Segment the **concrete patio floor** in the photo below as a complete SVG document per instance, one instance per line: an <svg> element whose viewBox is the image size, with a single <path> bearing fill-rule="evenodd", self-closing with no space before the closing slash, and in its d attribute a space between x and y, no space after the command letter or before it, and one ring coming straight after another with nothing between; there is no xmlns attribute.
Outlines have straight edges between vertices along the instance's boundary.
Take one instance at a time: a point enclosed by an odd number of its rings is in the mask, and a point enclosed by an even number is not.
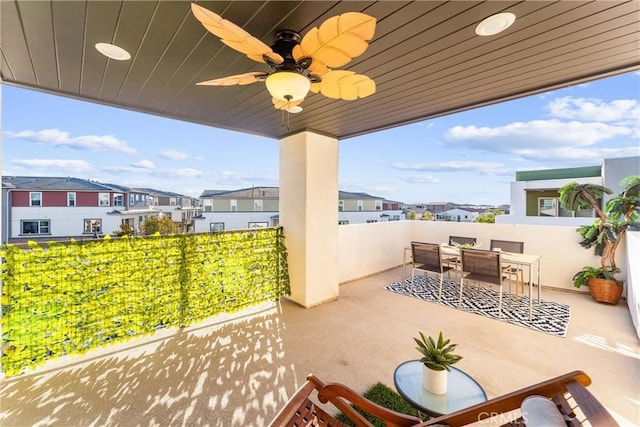
<svg viewBox="0 0 640 427"><path fill-rule="evenodd" d="M458 345L457 352L465 357L456 366L473 376L491 397L576 369L585 370L593 380L590 389L622 425L640 425L640 346L625 301L613 306L596 303L588 295L543 289L542 298L571 305L571 319L566 338L561 338L383 290L383 286L399 279L401 270L394 269L371 277L342 285L338 301L306 309L285 300L280 306L270 304L232 317L218 318L183 329L162 331L154 336L104 348L81 357L63 358L17 377L0 380L0 426L266 426L277 411L311 372L327 382L341 382L361 392L379 380L393 388L393 370L404 360L419 358L412 339L420 331L435 335L441 330Z"/></svg>

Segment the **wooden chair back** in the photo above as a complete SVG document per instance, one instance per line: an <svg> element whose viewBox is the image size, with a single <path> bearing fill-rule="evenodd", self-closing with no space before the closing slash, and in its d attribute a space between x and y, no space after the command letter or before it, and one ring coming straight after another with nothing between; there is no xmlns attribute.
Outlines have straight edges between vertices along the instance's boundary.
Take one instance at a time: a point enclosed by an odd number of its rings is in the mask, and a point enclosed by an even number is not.
<svg viewBox="0 0 640 427"><path fill-rule="evenodd" d="M495 250L493 249L499 248L503 251L507 252L516 253L524 253L524 242L518 241L498 240L492 239L490 242L490 250Z"/></svg>
<svg viewBox="0 0 640 427"><path fill-rule="evenodd" d="M502 285L502 274L500 253L495 251L476 249L468 249L460 248L461 255L462 271L466 274L465 279L485 282L498 285Z"/></svg>
<svg viewBox="0 0 640 427"><path fill-rule="evenodd" d="M418 242L411 242L413 265L415 269L421 266L427 266L431 270L442 271L442 263L440 249L440 245L438 244Z"/></svg>

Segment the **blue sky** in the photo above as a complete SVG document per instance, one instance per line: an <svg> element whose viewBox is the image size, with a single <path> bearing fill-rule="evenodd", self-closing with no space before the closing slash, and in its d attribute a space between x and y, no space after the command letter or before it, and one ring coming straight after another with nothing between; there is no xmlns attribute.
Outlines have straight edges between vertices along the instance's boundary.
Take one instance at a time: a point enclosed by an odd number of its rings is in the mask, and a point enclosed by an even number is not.
<svg viewBox="0 0 640 427"><path fill-rule="evenodd" d="M442 201L496 205L509 203L509 183L515 179L515 171L597 165L605 158L640 155L640 72L633 72L525 98L340 141L339 181L341 190L362 192L408 203ZM2 175L72 176L135 187L150 187L198 197L204 189L236 189L259 185L278 186L279 141L99 105L3 85L2 92Z"/></svg>

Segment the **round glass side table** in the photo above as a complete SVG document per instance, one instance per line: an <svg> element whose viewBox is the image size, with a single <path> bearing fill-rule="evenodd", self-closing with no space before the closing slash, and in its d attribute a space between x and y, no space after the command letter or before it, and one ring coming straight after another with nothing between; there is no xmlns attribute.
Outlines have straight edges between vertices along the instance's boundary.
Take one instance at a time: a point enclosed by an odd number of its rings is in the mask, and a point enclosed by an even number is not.
<svg viewBox="0 0 640 427"><path fill-rule="evenodd" d="M435 417L453 412L486 401L487 396L483 388L470 376L463 371L453 367L448 374L447 394L438 395L428 392L423 386L422 363L418 360L412 360L399 364L394 373L394 384L399 394L413 406L420 411Z"/></svg>

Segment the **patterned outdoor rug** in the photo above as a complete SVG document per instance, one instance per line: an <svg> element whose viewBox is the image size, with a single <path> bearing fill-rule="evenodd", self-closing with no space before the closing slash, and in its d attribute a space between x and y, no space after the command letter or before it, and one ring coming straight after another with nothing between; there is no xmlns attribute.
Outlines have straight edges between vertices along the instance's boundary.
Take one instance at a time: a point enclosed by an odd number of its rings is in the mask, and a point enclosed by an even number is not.
<svg viewBox="0 0 640 427"><path fill-rule="evenodd" d="M459 281L445 279L443 284L442 299L438 302L439 283L432 277L425 278L420 275L415 277L415 282L413 288L414 295L410 294L411 277L407 277L403 283L396 282L388 285L383 289L393 292L414 297L492 318L560 337L565 337L570 319L570 309L568 305L542 300L538 302L534 293L532 320L529 320L529 300L527 295L520 295L519 302L515 301L515 295L504 291L509 287L503 288L502 317L498 317L498 290L481 286L480 289L475 285L463 288L462 303L458 307L459 292L460 286Z"/></svg>

